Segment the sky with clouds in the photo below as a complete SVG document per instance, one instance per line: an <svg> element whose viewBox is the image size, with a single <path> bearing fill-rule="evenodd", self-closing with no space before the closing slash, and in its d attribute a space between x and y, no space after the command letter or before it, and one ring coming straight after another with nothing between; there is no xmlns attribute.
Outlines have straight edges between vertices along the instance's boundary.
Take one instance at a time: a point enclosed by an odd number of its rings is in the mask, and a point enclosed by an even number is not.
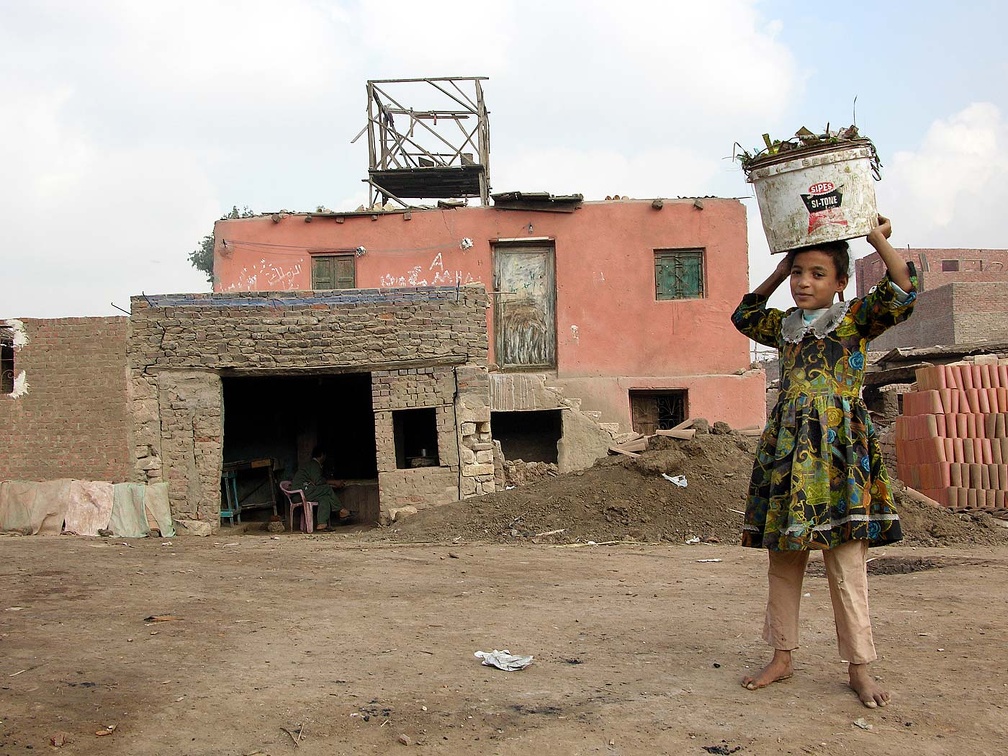
<svg viewBox="0 0 1008 756"><path fill-rule="evenodd" d="M494 3L306 0L171 0L162 4L128 0L0 0L0 208L0 318L117 315L134 294L206 291L210 287L187 259L216 219L235 205L267 211L351 210L366 202L367 140L350 143L366 123L366 80L434 76L482 76L491 127L492 189L581 193L590 201L617 194L640 198L710 195L747 198L751 277L755 286L773 267L750 188L731 156L734 142L758 148L763 132L786 139L797 129L856 124L877 146L883 166L877 190L879 209L894 220L893 244L920 247L1008 247L1008 58L1002 52L1008 5L994 0L816 3L775 0L629 0L619 3L590 0L498 0ZM870 251L864 241L855 241L857 257Z"/></svg>

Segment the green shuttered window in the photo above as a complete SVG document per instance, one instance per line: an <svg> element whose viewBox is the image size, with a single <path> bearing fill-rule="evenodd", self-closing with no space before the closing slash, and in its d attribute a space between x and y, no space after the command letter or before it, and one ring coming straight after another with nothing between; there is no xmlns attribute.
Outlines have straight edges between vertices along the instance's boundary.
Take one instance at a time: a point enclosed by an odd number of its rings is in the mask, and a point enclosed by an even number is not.
<svg viewBox="0 0 1008 756"><path fill-rule="evenodd" d="M339 289L349 289L356 288L355 275L355 256L352 252L348 254L320 255L312 255L312 290Z"/></svg>
<svg viewBox="0 0 1008 756"><path fill-rule="evenodd" d="M670 250L655 250L655 277L656 299L661 300L696 298L704 297L703 249L692 249Z"/></svg>

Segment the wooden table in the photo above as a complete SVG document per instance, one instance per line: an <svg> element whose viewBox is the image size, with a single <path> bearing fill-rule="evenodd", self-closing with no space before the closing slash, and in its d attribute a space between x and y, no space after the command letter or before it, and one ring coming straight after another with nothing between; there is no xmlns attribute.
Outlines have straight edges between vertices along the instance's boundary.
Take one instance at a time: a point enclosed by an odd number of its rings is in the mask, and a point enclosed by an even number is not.
<svg viewBox="0 0 1008 756"><path fill-rule="evenodd" d="M278 515L276 492L277 488L274 473L276 461L271 458L226 462L222 465L222 480L224 484L228 509L237 511L240 523L240 513L245 510L270 508L274 515Z"/></svg>

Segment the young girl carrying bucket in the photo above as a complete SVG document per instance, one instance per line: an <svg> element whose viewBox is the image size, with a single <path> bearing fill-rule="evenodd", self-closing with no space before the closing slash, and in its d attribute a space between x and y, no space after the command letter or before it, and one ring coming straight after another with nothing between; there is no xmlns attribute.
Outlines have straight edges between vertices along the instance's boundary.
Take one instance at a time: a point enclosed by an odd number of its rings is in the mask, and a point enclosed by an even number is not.
<svg viewBox="0 0 1008 756"><path fill-rule="evenodd" d="M902 534L879 444L861 394L868 341L911 315L916 294L916 272L890 245L891 221L879 216L878 225L866 238L885 262L887 275L865 298L843 301L850 263L847 241L831 242L789 252L769 277L744 298L731 317L736 328L751 339L780 351L781 390L758 444L748 494L741 545L767 549L769 593L763 637L775 650L771 661L755 675L743 678L743 686L753 691L793 675L792 651L798 648L798 625L802 580L811 549L822 550L827 573L841 658L849 663L849 684L866 707L886 706L891 697L870 674L869 664L877 658L869 618L866 561L868 547L897 542ZM766 307L769 296L788 278L796 307L785 312Z"/></svg>

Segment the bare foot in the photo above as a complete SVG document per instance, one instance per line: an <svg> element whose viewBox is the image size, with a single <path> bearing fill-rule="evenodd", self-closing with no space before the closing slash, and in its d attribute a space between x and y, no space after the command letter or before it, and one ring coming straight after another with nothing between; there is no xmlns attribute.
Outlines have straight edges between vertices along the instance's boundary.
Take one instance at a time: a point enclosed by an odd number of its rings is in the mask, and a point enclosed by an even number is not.
<svg viewBox="0 0 1008 756"><path fill-rule="evenodd" d="M744 677L741 684L750 691L766 687L772 683L790 678L793 674L792 657L791 652L777 649L772 659L757 675Z"/></svg>
<svg viewBox="0 0 1008 756"><path fill-rule="evenodd" d="M889 703L891 697L889 692L882 688L870 673L869 664L849 664L849 685L857 694L864 705L869 708L884 707Z"/></svg>

